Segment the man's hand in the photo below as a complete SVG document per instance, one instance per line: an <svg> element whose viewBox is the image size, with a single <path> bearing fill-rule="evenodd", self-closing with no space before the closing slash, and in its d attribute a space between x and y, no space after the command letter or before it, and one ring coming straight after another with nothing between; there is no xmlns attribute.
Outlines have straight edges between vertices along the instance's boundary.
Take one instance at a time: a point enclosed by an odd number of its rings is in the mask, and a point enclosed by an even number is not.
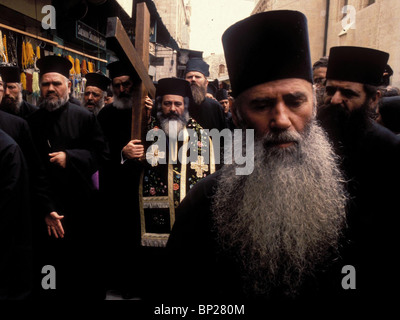
<svg viewBox="0 0 400 320"><path fill-rule="evenodd" d="M145 107L150 110L153 108L153 103L152 99L151 99L147 96L146 95L145 102Z"/></svg>
<svg viewBox="0 0 400 320"><path fill-rule="evenodd" d="M133 159L142 157L144 154L144 147L141 143L141 140L132 140L123 148L122 152L124 157L128 159Z"/></svg>
<svg viewBox="0 0 400 320"><path fill-rule="evenodd" d="M50 162L54 163L58 165L63 168L67 167L66 166L66 153L62 151L60 152L54 152L49 154L50 158Z"/></svg>
<svg viewBox="0 0 400 320"><path fill-rule="evenodd" d="M63 238L65 233L62 225L61 220L65 217L63 216L58 215L58 213L53 211L45 217L45 221L47 226L48 231L48 235L51 236L53 232L55 238Z"/></svg>

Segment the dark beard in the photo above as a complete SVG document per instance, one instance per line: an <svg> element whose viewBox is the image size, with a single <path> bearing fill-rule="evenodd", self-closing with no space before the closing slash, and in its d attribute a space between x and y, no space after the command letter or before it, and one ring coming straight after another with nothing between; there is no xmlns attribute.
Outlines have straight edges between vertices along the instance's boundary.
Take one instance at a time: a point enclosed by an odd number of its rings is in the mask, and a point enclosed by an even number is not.
<svg viewBox="0 0 400 320"><path fill-rule="evenodd" d="M235 165L225 166L221 169L221 175L213 201L213 218L220 248L225 254L233 257L239 263L246 295L250 297L260 295L268 296L278 291L285 296L296 296L300 291L304 280L313 276L336 258L340 241L345 225L346 194L343 177L337 165L337 159L322 129L313 122L309 128L309 132L302 135L300 140L286 150L270 146L270 139L280 141L287 138L280 135L260 139L255 143L254 170L250 176L235 176Z"/></svg>
<svg viewBox="0 0 400 320"><path fill-rule="evenodd" d="M371 125L371 118L372 114L367 100L360 108L350 111L340 105L326 104L320 107L317 112L317 118L323 128L324 128L333 144L336 152L340 155L354 147L359 139Z"/></svg>
<svg viewBox="0 0 400 320"><path fill-rule="evenodd" d="M3 97L3 98L0 105L0 109L7 112L12 114L17 115L19 114L20 108L22 101L22 93L20 93L16 99L5 97Z"/></svg>
<svg viewBox="0 0 400 320"><path fill-rule="evenodd" d="M194 102L198 105L199 105L205 100L206 94L206 89L203 87L201 87L196 84L191 84L191 89Z"/></svg>
<svg viewBox="0 0 400 320"><path fill-rule="evenodd" d="M59 97L58 95L57 99L50 99L46 97L40 97L38 103L39 101L39 106L40 108L48 110L50 112L54 111L59 109L67 103L69 98L67 93L67 95L64 97Z"/></svg>

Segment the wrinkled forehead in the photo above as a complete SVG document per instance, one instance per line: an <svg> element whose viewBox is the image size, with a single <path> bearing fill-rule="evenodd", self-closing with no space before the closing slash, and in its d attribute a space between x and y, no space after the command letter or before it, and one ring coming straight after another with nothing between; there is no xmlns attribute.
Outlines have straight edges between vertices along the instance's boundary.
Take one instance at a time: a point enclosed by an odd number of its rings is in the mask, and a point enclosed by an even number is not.
<svg viewBox="0 0 400 320"><path fill-rule="evenodd" d="M246 90L239 95L239 97L244 97L251 100L254 99L272 98L276 98L279 96L291 94L296 94L300 93L311 99L313 95L313 88L311 83L303 79L293 78L286 79L282 79L271 81L256 85Z"/></svg>
<svg viewBox="0 0 400 320"><path fill-rule="evenodd" d="M85 92L93 92L101 94L104 92L99 88L95 86L88 86L85 88Z"/></svg>
<svg viewBox="0 0 400 320"><path fill-rule="evenodd" d="M162 102L167 101L175 101L182 102L183 104L184 100L184 97L179 95L164 95L162 98Z"/></svg>
<svg viewBox="0 0 400 320"><path fill-rule="evenodd" d="M65 81L65 76L59 73L55 72L50 72L43 74L41 77L41 82L46 82L61 81Z"/></svg>

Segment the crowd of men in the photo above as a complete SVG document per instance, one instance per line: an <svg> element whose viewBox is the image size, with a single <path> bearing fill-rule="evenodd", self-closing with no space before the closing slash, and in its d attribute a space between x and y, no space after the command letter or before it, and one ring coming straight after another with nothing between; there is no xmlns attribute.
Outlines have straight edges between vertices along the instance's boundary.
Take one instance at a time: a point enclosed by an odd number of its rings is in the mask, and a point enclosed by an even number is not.
<svg viewBox="0 0 400 320"><path fill-rule="evenodd" d="M398 211L400 140L395 122L399 101L388 81L388 53L370 48L342 46L330 48L329 55L311 65L306 17L301 12L281 10L257 14L236 23L227 29L222 37L231 88L221 87L207 95L209 67L201 58L188 60L184 79L168 78L158 80L155 97L145 99L149 141L131 139L134 90L141 81L134 69L119 61L108 64L109 77L99 73L87 73L84 99L79 106L70 101L69 60L59 56L47 56L38 60L41 94L38 107L23 101L18 67L1 66L0 107L0 247L0 299L105 299L106 290L117 289L125 299L136 297L151 301L248 301L279 302L333 299L338 302L392 299L390 287L399 285L396 264ZM241 129L246 132L240 148L251 151L255 168L248 174L240 175L236 171L244 164L232 162L219 166L215 162L215 154L221 151L203 129ZM42 268L48 265L56 269L56 288L51 289L52 277L44 286ZM112 103L105 103L110 86L113 94ZM190 132L195 132L199 140L191 140Z"/></svg>

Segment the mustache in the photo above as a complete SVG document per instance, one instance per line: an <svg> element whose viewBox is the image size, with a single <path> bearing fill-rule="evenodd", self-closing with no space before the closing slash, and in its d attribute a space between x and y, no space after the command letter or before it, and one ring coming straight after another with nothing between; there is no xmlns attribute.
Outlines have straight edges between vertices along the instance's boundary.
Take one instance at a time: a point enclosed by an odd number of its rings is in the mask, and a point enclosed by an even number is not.
<svg viewBox="0 0 400 320"><path fill-rule="evenodd" d="M53 96L55 96L59 98L60 97L59 94L58 94L55 92L47 92L45 96L47 98Z"/></svg>
<svg viewBox="0 0 400 320"><path fill-rule="evenodd" d="M262 138L262 141L265 148L269 148L274 146L278 144L281 144L293 142L297 144L298 144L303 140L302 136L297 132L284 130L286 131L274 132L269 132L265 134Z"/></svg>

